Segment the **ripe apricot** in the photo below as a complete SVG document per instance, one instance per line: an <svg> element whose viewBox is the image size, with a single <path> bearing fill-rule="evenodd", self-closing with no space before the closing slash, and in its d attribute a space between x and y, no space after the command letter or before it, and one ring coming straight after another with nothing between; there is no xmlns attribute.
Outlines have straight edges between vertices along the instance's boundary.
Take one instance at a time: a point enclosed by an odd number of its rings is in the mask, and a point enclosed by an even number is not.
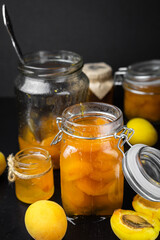
<svg viewBox="0 0 160 240"><path fill-rule="evenodd" d="M110 220L112 229L113 231L120 240L147 240L155 240L159 234L159 222L157 218L153 218L147 215L130 210L126 210L118 209L116 210L115 210Z"/></svg>
<svg viewBox="0 0 160 240"><path fill-rule="evenodd" d="M151 146L155 145L158 139L158 135L157 131L153 125L147 120L143 118L134 118L130 120L129 120L126 127L134 129L135 132L130 140L130 142L132 145L140 143L145 144L149 146Z"/></svg>
<svg viewBox="0 0 160 240"><path fill-rule="evenodd" d="M96 181L91 179L87 177L85 177L76 181L76 185L80 190L88 195L95 196L103 195L107 193L110 185L110 183L106 183L101 181Z"/></svg>
<svg viewBox="0 0 160 240"><path fill-rule="evenodd" d="M40 145L40 147L41 147L46 150L50 153L54 169L59 169L59 165L60 153L61 142L60 142L55 145L52 145L51 147L51 143L55 136L53 135L47 138L43 139Z"/></svg>
<svg viewBox="0 0 160 240"><path fill-rule="evenodd" d="M133 198L132 205L135 211L140 212L151 216L155 215L160 221L160 202L153 202L145 199L139 195L138 194Z"/></svg>
<svg viewBox="0 0 160 240"><path fill-rule="evenodd" d="M63 180L65 177L66 181L72 181L84 177L90 173L92 169L92 164L91 166L90 162L85 161L85 159L80 159L82 158L76 150L75 148L68 146L65 150L61 156L61 173L63 177ZM75 152L73 151L74 149L75 151Z"/></svg>
<svg viewBox="0 0 160 240"><path fill-rule="evenodd" d="M1 176L4 171L6 167L6 162L4 154L1 152L0 153L0 174Z"/></svg>
<svg viewBox="0 0 160 240"><path fill-rule="evenodd" d="M58 204L52 201L46 200L40 200L30 205L27 210L25 214L25 225L28 232L34 239L39 240L61 240L64 236L66 232L67 228L67 219L64 211L62 207Z"/></svg>
<svg viewBox="0 0 160 240"><path fill-rule="evenodd" d="M64 181L63 183L62 181L62 186L61 190L62 198L63 205L67 213L67 215L90 215L92 210L92 196L90 196L84 193L75 186L74 182L69 181L71 182Z"/></svg>

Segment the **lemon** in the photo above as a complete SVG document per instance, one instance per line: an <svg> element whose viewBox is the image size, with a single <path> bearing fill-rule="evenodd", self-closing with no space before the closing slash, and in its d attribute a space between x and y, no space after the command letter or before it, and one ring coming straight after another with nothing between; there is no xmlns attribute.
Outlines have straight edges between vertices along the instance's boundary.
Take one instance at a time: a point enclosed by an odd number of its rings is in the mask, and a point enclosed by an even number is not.
<svg viewBox="0 0 160 240"><path fill-rule="evenodd" d="M4 171L6 167L6 162L4 154L1 152L0 153L0 174L1 176Z"/></svg>
<svg viewBox="0 0 160 240"><path fill-rule="evenodd" d="M135 132L129 142L134 145L135 144L140 144L138 143L144 144L150 146L154 146L158 139L158 134L156 130L152 124L147 120L142 118L134 118L130 120L129 120L127 124L128 129L129 128L133 128Z"/></svg>
<svg viewBox="0 0 160 240"><path fill-rule="evenodd" d="M66 232L67 228L67 219L64 211L62 207L58 204L50 200L39 200L29 206L25 214L25 225L28 232L34 239L39 240L61 240L64 236Z"/></svg>

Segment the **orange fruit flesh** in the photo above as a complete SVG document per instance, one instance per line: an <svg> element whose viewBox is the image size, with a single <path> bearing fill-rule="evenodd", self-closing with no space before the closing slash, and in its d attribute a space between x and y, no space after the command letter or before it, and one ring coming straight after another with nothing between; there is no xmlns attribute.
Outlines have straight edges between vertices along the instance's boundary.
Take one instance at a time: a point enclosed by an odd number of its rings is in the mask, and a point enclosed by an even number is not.
<svg viewBox="0 0 160 240"><path fill-rule="evenodd" d="M103 139L89 140L75 138L64 134L61 146L60 164L61 176L61 189L63 205L68 215L111 215L115 208L121 207L123 199L123 178L121 162L122 160L122 155L117 146L118 141L113 137ZM95 136L99 130L97 126L108 123L109 121L102 118L94 117L81 122L79 119L78 124L85 124L85 134ZM80 126L80 129L76 128L76 132L82 132L83 126Z"/></svg>
<svg viewBox="0 0 160 240"><path fill-rule="evenodd" d="M59 168L60 148L61 143L60 142L55 145L52 145L51 147L51 143L54 138L58 132L58 128L56 124L56 120L50 117L51 118L44 118L42 121L40 129L40 135L42 140L38 141L35 137L31 130L30 130L28 126L24 127L22 133L20 134L18 138L20 150L31 147L38 147L42 148L46 150L50 153L53 165L54 168L57 169Z"/></svg>
<svg viewBox="0 0 160 240"><path fill-rule="evenodd" d="M53 195L54 191L54 190L53 167L51 167L51 163L50 161L46 161L42 156L33 156L35 155L28 157L23 157L21 160L20 164L24 164L22 165L18 165L20 166L15 168L18 172L27 176L32 175L39 175L41 176L31 178L29 179L25 179L18 177L16 178L15 182L15 186L16 194L17 198L23 202L28 203L32 203L38 200L44 199L48 199Z"/></svg>
<svg viewBox="0 0 160 240"><path fill-rule="evenodd" d="M159 109L160 103L160 94L150 95L144 95L133 93L129 91L125 90L124 93L124 112L127 118L130 119L136 117L140 117L145 118L151 121L156 122L160 121L160 113Z"/></svg>
<svg viewBox="0 0 160 240"><path fill-rule="evenodd" d="M158 237L159 233L159 223L157 218L154 218L148 215L130 210L128 210L116 209L110 219L111 227L113 231L118 238L122 240L149 240L154 240Z"/></svg>
<svg viewBox="0 0 160 240"><path fill-rule="evenodd" d="M155 202L145 199L139 195L138 194L133 198L132 205L135 211L143 213L148 215L157 217L159 220L159 227L160 225L160 202Z"/></svg>

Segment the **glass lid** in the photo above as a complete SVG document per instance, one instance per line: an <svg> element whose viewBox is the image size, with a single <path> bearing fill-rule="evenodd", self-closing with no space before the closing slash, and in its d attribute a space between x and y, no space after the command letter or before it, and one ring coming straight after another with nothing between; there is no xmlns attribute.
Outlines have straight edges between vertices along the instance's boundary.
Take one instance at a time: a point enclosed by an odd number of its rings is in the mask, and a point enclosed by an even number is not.
<svg viewBox="0 0 160 240"><path fill-rule="evenodd" d="M129 184L133 189L134 191L146 199L153 201L160 202L160 151L154 148L141 144L136 144L129 149L125 155L122 162L123 170L125 177Z"/></svg>

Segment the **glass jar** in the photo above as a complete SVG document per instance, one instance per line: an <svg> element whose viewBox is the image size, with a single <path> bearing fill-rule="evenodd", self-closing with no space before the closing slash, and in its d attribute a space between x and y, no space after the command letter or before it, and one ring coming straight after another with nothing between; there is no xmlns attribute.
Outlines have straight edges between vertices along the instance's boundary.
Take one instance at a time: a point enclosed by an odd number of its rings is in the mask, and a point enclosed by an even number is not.
<svg viewBox="0 0 160 240"><path fill-rule="evenodd" d="M160 106L160 60L152 60L138 63L131 65L127 68L120 68L118 72L115 73L115 84L121 85L122 83L124 91L124 112L127 119L138 117L146 118L152 122L160 122L160 110L159 112Z"/></svg>
<svg viewBox="0 0 160 240"><path fill-rule="evenodd" d="M53 142L55 144L62 139L61 144L60 166L61 182L61 193L63 206L68 216L75 215L111 215L116 208L121 208L123 200L123 183L124 179L122 171L122 159L123 155L119 150L117 146L119 140L115 136L123 126L123 118L121 110L114 106L109 104L88 102L88 103L74 105L63 111L62 118L58 118L57 121L61 123L60 131Z"/></svg>
<svg viewBox="0 0 160 240"><path fill-rule="evenodd" d="M83 60L78 54L72 52L64 51L46 52L48 51L41 51L35 53L29 54L24 57L25 65L19 65L19 74L15 82L15 89L17 98L18 106L19 134L18 132L19 148L22 149L34 146L43 148L50 152L54 168L59 168L59 164L60 144L51 147L50 144L54 136L57 134L58 130L56 123L56 117L61 115L62 111L67 107L73 104L85 101L87 96L88 88L88 79L82 71Z"/></svg>
<svg viewBox="0 0 160 240"><path fill-rule="evenodd" d="M11 182L15 181L15 191L17 198L23 202L28 203L32 203L39 200L48 199L53 195L54 191L53 167L49 152L44 149L33 147L34 148L29 148L19 151L15 156L11 155L8 158L8 163L9 169L8 174L8 178Z"/></svg>

